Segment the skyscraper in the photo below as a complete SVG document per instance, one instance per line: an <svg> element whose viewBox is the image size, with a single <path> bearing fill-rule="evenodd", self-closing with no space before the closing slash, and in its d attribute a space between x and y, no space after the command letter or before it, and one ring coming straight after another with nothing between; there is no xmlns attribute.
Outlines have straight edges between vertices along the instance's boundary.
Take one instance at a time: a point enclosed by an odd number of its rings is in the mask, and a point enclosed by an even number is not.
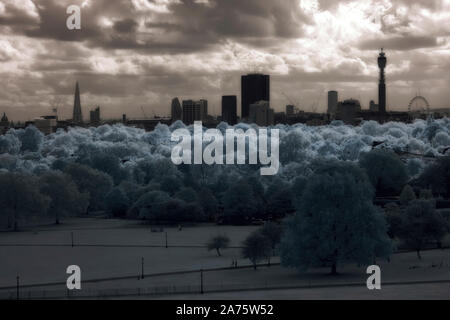
<svg viewBox="0 0 450 320"><path fill-rule="evenodd" d="M207 100L201 100L197 101L189 100L183 100L182 104L183 106L182 114L183 116L183 122L187 125L193 124L196 121L206 121L208 114L208 104Z"/></svg>
<svg viewBox="0 0 450 320"><path fill-rule="evenodd" d="M248 120L251 123L257 124L259 126L266 127L274 124L274 110L270 108L270 105L268 101L259 101L250 105L249 116Z"/></svg>
<svg viewBox="0 0 450 320"><path fill-rule="evenodd" d="M329 91L328 94L328 108L327 113L330 115L335 115L337 110L338 100L338 92L336 91Z"/></svg>
<svg viewBox="0 0 450 320"><path fill-rule="evenodd" d="M261 74L250 74L242 76L241 81L241 118L248 118L249 116L250 105L259 101L266 101L270 103L270 76Z"/></svg>
<svg viewBox="0 0 450 320"><path fill-rule="evenodd" d="M208 117L208 101L204 99L202 99L197 102L200 106L200 110L201 118L202 121L206 121Z"/></svg>
<svg viewBox="0 0 450 320"><path fill-rule="evenodd" d="M235 125L237 122L237 97L235 96L223 96L222 99L222 120L230 125Z"/></svg>
<svg viewBox="0 0 450 320"><path fill-rule="evenodd" d="M99 106L92 110L90 112L90 123L93 124L99 124L101 120L100 113L100 108Z"/></svg>
<svg viewBox="0 0 450 320"><path fill-rule="evenodd" d="M182 115L183 113L182 108L180 102L178 98L174 98L172 101L171 106L171 117L173 122L177 121L178 120L182 120Z"/></svg>
<svg viewBox="0 0 450 320"><path fill-rule="evenodd" d="M81 107L80 94L79 86L78 82L76 82L75 95L74 100L73 117L72 121L76 124L82 124L83 122L82 111Z"/></svg>
<svg viewBox="0 0 450 320"><path fill-rule="evenodd" d="M385 68L387 64L387 59L384 52L383 53L383 49L382 48L378 58L378 65L380 70L379 89L379 104L378 108L380 113L386 113L386 93L385 72Z"/></svg>

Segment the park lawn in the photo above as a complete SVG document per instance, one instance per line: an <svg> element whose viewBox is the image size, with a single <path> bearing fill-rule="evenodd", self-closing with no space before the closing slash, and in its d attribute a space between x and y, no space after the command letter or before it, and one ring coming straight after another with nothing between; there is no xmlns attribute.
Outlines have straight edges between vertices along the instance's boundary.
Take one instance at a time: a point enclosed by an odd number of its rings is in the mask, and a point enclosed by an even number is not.
<svg viewBox="0 0 450 320"><path fill-rule="evenodd" d="M166 228L163 233L152 233L149 226L145 226L133 221L89 219L74 219L61 226L40 227L35 230L17 233L0 233L0 288L16 285L16 276L20 275L20 283L25 285L62 282L58 285L28 289L32 290L65 290L66 267L73 264L80 265L82 272L82 290L154 288L153 287L191 286L195 292L200 286L200 273L148 277L142 280L137 280L141 270L141 258L144 258L144 273L149 274L179 271L230 267L232 259L239 259L238 267L250 262L240 258L240 248L224 249L222 257L218 257L214 251L208 252L203 246L210 237L219 234L226 234L231 238L231 246L239 246L246 236L257 227L250 226L244 227L205 225L185 227L180 231L176 228ZM227 289L234 290L271 287L304 286L364 283L367 277L365 268L350 264L338 266L341 275L334 277L328 275L329 269L315 269L303 274L294 269L287 269L280 266L261 267L256 272L251 268L204 272L203 277L205 291ZM450 250L431 250L423 253L423 260L419 262L415 252L395 254L390 262L378 261L382 271L382 282L435 281L450 280ZM130 279L112 281L108 280L92 283L83 283L83 280L108 278L130 276ZM167 232L169 245L174 247L165 248L165 232ZM74 233L75 247L71 247L71 232ZM76 244L99 245L90 247L81 247ZM5 244L20 244L25 246L1 246ZM27 245L61 245L66 246L28 246ZM128 245L128 247L114 247L114 245Z"/></svg>

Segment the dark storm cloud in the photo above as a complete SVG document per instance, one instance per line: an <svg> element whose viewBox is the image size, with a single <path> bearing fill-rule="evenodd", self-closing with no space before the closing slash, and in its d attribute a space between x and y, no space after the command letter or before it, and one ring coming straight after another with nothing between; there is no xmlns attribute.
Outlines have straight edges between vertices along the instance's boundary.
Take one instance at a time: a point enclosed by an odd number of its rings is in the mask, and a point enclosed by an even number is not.
<svg viewBox="0 0 450 320"><path fill-rule="evenodd" d="M139 49L160 52L179 53L201 51L207 49L227 39L239 38L244 42L261 44L282 39L299 37L302 33L302 26L310 20L302 13L296 0L275 1L269 0L214 0L207 4L186 0L169 4L167 13L151 14L143 12L137 12L131 2L122 0L116 1L97 0L82 8L82 30L78 31L68 30L65 26L67 17L66 10L68 1L36 0L32 2L36 5L39 19L30 19L27 14L13 7L5 7L10 18L1 18L0 23L11 26L14 32L23 33L30 37L43 38L65 41L88 41L89 46L124 49ZM99 21L103 16L114 21L112 27L102 26ZM139 30L139 18L144 21L144 29ZM82 1L78 0L74 3L81 5Z"/></svg>
<svg viewBox="0 0 450 320"><path fill-rule="evenodd" d="M206 30L216 35L224 37L236 37L240 38L255 37L273 37L286 38L299 37L302 33L302 25L310 20L302 12L296 0L273 1L271 0L219 0L211 1L211 4L207 6L191 0L182 0L181 3L174 3L170 8L179 23L187 28L187 32L194 33L203 32Z"/></svg>
<svg viewBox="0 0 450 320"><path fill-rule="evenodd" d="M234 39L238 41L259 47L279 42L286 38L293 38L301 36L303 25L310 20L301 11L296 0L288 0L280 2L275 2L271 0L249 0L245 1L229 0L214 0L208 4L196 2L192 0L184 0L168 5L169 12L159 14L143 24L146 29L137 31L137 25L133 24L135 32L127 35L113 34L104 29L104 39L96 39L90 45L109 48L146 50L155 53L170 53L175 54L210 50L215 46L229 39ZM130 25L135 20L125 19ZM117 29L117 22L114 26L115 31L123 31Z"/></svg>
<svg viewBox="0 0 450 320"><path fill-rule="evenodd" d="M138 23L134 20L130 18L126 18L128 19L125 19L118 21L115 22L113 28L116 31L120 33L135 33L138 27Z"/></svg>
<svg viewBox="0 0 450 320"><path fill-rule="evenodd" d="M0 16L0 25L7 26L11 26L15 28L23 28L27 26L31 26L36 24L37 20L31 16L25 11L15 7L10 4L5 4L5 11L7 14L3 16Z"/></svg>
<svg viewBox="0 0 450 320"><path fill-rule="evenodd" d="M66 12L67 6L64 2L51 0L39 0L34 2L39 18L27 24L18 26L18 28L12 28L14 32L22 33L31 38L45 38L66 41L79 41L100 36L100 31L97 27L89 12L83 13L83 30L69 30L66 26L66 20L68 16ZM75 1L75 3L79 2L81 1Z"/></svg>

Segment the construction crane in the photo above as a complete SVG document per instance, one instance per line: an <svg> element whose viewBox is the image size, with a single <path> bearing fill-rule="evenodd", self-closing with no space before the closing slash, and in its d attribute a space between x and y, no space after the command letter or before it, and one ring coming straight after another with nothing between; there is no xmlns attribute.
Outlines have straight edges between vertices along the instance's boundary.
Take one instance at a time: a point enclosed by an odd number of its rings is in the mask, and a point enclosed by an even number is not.
<svg viewBox="0 0 450 320"><path fill-rule="evenodd" d="M148 118L144 110L143 106L141 106L141 109L144 116L144 119L148 119Z"/></svg>
<svg viewBox="0 0 450 320"><path fill-rule="evenodd" d="M282 92L282 93L286 98L290 104L294 106L294 112L297 113L300 111L299 104L299 102L295 103L293 101L285 92Z"/></svg>
<svg viewBox="0 0 450 320"><path fill-rule="evenodd" d="M161 117L157 115L153 109L152 110L152 114L153 112L154 119L161 119Z"/></svg>
<svg viewBox="0 0 450 320"><path fill-rule="evenodd" d="M58 110L61 106L63 102L63 97L59 96L55 96L51 102L51 111L56 117L58 114Z"/></svg>
<svg viewBox="0 0 450 320"><path fill-rule="evenodd" d="M316 113L317 110L320 102L321 97L322 99L323 91L321 91L319 97L316 102L315 102L311 105L311 109L312 113Z"/></svg>

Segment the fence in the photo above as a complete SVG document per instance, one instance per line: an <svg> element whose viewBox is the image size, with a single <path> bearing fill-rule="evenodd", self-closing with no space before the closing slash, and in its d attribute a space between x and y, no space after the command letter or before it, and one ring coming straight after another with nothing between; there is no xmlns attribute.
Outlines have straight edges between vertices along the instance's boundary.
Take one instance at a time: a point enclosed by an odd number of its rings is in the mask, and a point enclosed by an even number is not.
<svg viewBox="0 0 450 320"><path fill-rule="evenodd" d="M184 295L208 293L232 292L266 290L323 287L324 285L305 283L307 284L293 286L292 284L287 284L283 285L277 284L271 284L264 282L265 283L244 284L240 283L230 284L223 284L225 283L202 285L203 284L191 285L175 285L159 286L143 288L130 288L98 289L75 290L71 291L67 290L24 290L20 291L17 297L17 291L12 291L0 293L0 300L43 300L47 299L51 300L56 299L105 299L133 297L135 298L142 297L152 297L174 295ZM326 286L361 286L366 285L363 283L343 283Z"/></svg>
<svg viewBox="0 0 450 320"><path fill-rule="evenodd" d="M76 291L60 290L45 290L23 291L19 292L19 297L17 297L17 292L13 291L0 293L0 300L14 300L18 298L22 300L69 299L92 299L135 298L144 297L149 298L161 296L176 295L210 293L251 291L272 290L312 289L318 289L320 288L327 289L347 287L347 288L356 287L365 287L367 283L363 282L340 282L332 284L315 284L310 282L300 285L285 284L283 285L266 283L244 284L212 284L202 287L202 285L187 285L181 286L177 285L169 286L159 286L144 288L132 288L108 289L96 290L92 289ZM449 284L450 280L432 280L428 281L414 281L384 282L382 286L418 285L431 284Z"/></svg>
<svg viewBox="0 0 450 320"><path fill-rule="evenodd" d="M119 297L128 297L151 296L178 294L185 294L200 293L200 285L188 285L184 286L162 286L146 288L131 288L109 289L93 290L95 289L77 290L21 290L17 296L17 291L0 292L0 300L32 300L55 299L101 299Z"/></svg>

